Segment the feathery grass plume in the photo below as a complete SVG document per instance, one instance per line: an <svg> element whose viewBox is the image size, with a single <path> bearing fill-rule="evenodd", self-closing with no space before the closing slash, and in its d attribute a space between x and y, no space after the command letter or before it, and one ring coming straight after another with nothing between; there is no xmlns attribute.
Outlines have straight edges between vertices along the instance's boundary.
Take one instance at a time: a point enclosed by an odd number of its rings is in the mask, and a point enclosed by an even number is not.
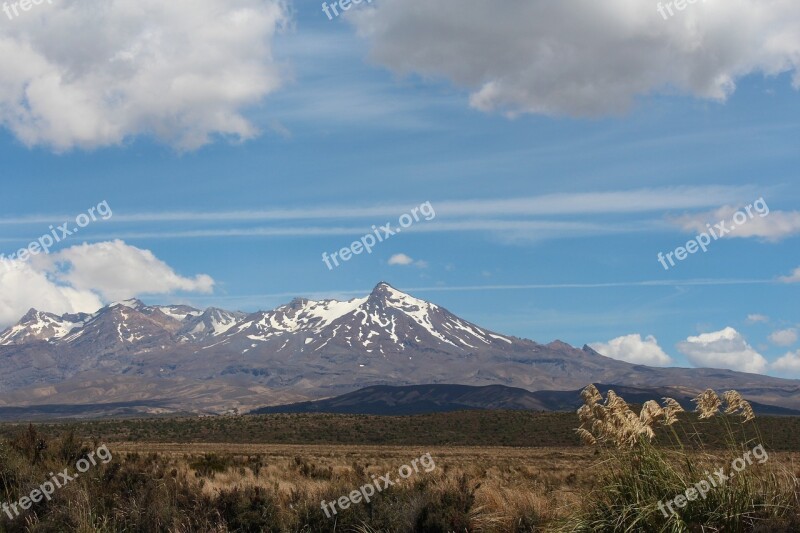
<svg viewBox="0 0 800 533"><path fill-rule="evenodd" d="M731 390L724 393L723 397L726 404L725 414L733 414L741 409L742 405L743 399L739 393L735 390Z"/></svg>
<svg viewBox="0 0 800 533"><path fill-rule="evenodd" d="M643 435L651 441L655 438L655 433L651 426L649 425L643 425L640 430L640 435Z"/></svg>
<svg viewBox="0 0 800 533"><path fill-rule="evenodd" d="M592 406L595 404L600 403L603 399L602 395L594 385L590 384L581 392L581 396L585 404Z"/></svg>
<svg viewBox="0 0 800 533"><path fill-rule="evenodd" d="M664 406L662 410L663 418L662 424L666 426L670 426L674 424L678 421L677 414L685 411L681 405L673 398L666 397L662 398Z"/></svg>
<svg viewBox="0 0 800 533"><path fill-rule="evenodd" d="M661 416L663 415L663 411L656 401L650 400L643 404L640 414L640 418L641 422L651 427L654 422Z"/></svg>
<svg viewBox="0 0 800 533"><path fill-rule="evenodd" d="M591 433L603 441L605 436L614 430L608 431L611 426L605 420L595 419L592 424L590 429Z"/></svg>
<svg viewBox="0 0 800 533"><path fill-rule="evenodd" d="M618 396L613 390L609 390L606 397L606 407L617 413L622 412L629 407L628 406L624 399Z"/></svg>
<svg viewBox="0 0 800 533"><path fill-rule="evenodd" d="M591 444L613 444L619 447L633 447L639 443L642 437L651 440L656 436L652 427L662 414L662 409L655 401L646 402L638 416L624 400L610 389L604 399L594 386L588 386L582 393L584 404L578 411L578 416L581 423L577 431L584 443Z"/></svg>
<svg viewBox="0 0 800 533"><path fill-rule="evenodd" d="M593 411L591 407L587 405L583 405L578 409L577 413L582 425L587 424L591 424L595 418Z"/></svg>
<svg viewBox="0 0 800 533"><path fill-rule="evenodd" d="M743 418L743 422L746 423L751 421L755 419L756 417L754 413L753 409L750 403L746 401L743 401L742 412L741 414Z"/></svg>
<svg viewBox="0 0 800 533"><path fill-rule="evenodd" d="M800 531L798 524L800 501L796 492L797 478L793 473L780 467L744 470L735 481L714 486L708 497L696 498L689 507L675 509L665 522L665 511L659 509L657 503L667 495L677 495L699 477L697 473L709 469L713 464L710 459L685 447L677 431L671 431L680 450L663 449L654 443L655 425L673 426L684 409L674 398L663 398L663 407L653 401L646 401L637 415L624 400L610 389L604 401L586 405L579 412L581 427L577 432L585 443L608 445L601 463L603 470L598 482L602 490L593 490L583 494L577 510L556 530L560 533L587 533L621 531L659 531L673 533L687 531L700 527L705 531L754 531L756 526L775 531ZM723 402L710 388L694 399L700 418L711 418L720 412ZM752 407L734 390L722 395L725 400L727 414L740 414L747 420L752 418ZM742 452L730 424L726 424L728 449L724 454L737 455ZM715 424L709 431L718 431Z"/></svg>
<svg viewBox="0 0 800 533"><path fill-rule="evenodd" d="M742 398L739 392L734 390L724 392L723 397L726 404L725 414L731 414L740 413L746 423L747 422L752 421L755 417L751 404Z"/></svg>
<svg viewBox="0 0 800 533"><path fill-rule="evenodd" d="M583 428L577 428L576 431L584 444L591 446L598 444L596 439L591 432Z"/></svg>
<svg viewBox="0 0 800 533"><path fill-rule="evenodd" d="M651 423L653 418L652 415L636 415L625 401L610 390L608 396L607 404L610 404L616 431L614 435L614 439L618 446L633 447L639 442L641 435L651 440L655 435L649 424L642 419L649 417ZM646 409L653 409L651 406Z"/></svg>
<svg viewBox="0 0 800 533"><path fill-rule="evenodd" d="M718 395L712 389L708 389L696 397L693 402L697 404L696 412L700 413L699 419L706 419L714 417L719 412L722 402Z"/></svg>

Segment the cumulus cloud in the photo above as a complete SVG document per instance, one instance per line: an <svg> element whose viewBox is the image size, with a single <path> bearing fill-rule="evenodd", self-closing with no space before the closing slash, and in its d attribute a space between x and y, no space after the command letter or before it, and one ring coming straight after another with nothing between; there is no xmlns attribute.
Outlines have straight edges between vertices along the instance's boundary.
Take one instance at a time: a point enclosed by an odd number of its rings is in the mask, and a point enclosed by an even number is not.
<svg viewBox="0 0 800 533"><path fill-rule="evenodd" d="M369 44L371 59L401 74L415 73L432 78L444 78L471 91L470 105L479 110L578 116L594 116L618 113L628 109L637 97L660 91L676 91L705 99L724 101L735 89L737 78L755 72L770 75L791 72L794 88L800 87L800 5L794 0L737 0L696 3L665 21L656 9L656 3L626 0L556 2L545 0L470 3L468 7L460 0L385 0L352 10L346 15Z"/></svg>
<svg viewBox="0 0 800 533"><path fill-rule="evenodd" d="M800 350L788 353L774 362L770 368L775 371L794 376L800 376Z"/></svg>
<svg viewBox="0 0 800 533"><path fill-rule="evenodd" d="M751 373L763 373L767 367L767 360L749 345L741 334L732 327L727 327L722 330L689 337L677 345L679 351L686 355L688 360L695 366L736 370Z"/></svg>
<svg viewBox="0 0 800 533"><path fill-rule="evenodd" d="M182 277L150 251L128 245L119 239L114 241L74 246L42 258L38 263L48 270L55 279L79 290L90 290L98 293L107 300L119 300L142 294L161 294L179 291L209 293L213 291L214 281L209 275L199 275L193 278Z"/></svg>
<svg viewBox="0 0 800 533"><path fill-rule="evenodd" d="M93 312L102 306L102 302L99 296L90 290L79 290L72 287L60 285L48 278L47 274L34 268L29 263L2 261L0 265L0 328L7 326L15 322L32 307L60 314L66 313Z"/></svg>
<svg viewBox="0 0 800 533"><path fill-rule="evenodd" d="M798 339L798 334L796 329L792 328L781 330L776 331L769 335L769 340L774 344L781 346L790 346L796 343Z"/></svg>
<svg viewBox="0 0 800 533"><path fill-rule="evenodd" d="M244 107L255 104L281 85L281 72L272 57L271 38L286 21L286 8L281 0L233 0L225 3L214 0L120 0L105 2L98 0L61 0L36 6L3 26L0 42L0 123L28 146L43 145L62 151L77 147L90 148L119 144L136 135L152 135L181 149L193 149L207 143L216 135L242 140L255 136L258 129L241 114Z"/></svg>
<svg viewBox="0 0 800 533"><path fill-rule="evenodd" d="M408 266L412 265L420 268L424 268L428 266L426 261L420 260L415 260L406 254L402 253L392 255L388 261L388 264L392 266Z"/></svg>
<svg viewBox="0 0 800 533"><path fill-rule="evenodd" d="M650 335L643 340L640 334L632 334L615 338L605 343L596 343L590 344L590 347L599 353L611 358L632 363L658 367L671 365L673 362L672 358L666 354L658 344L657 340L654 336Z"/></svg>
<svg viewBox="0 0 800 533"><path fill-rule="evenodd" d="M16 321L31 307L55 313L80 312L93 312L110 300L119 300L146 294L164 294L178 291L208 293L213 290L214 280L206 275L198 275L193 278L182 277L164 262L155 257L152 252L134 247L118 240L109 242L74 246L46 256L35 256L28 262L0 260L0 326L5 326Z"/></svg>

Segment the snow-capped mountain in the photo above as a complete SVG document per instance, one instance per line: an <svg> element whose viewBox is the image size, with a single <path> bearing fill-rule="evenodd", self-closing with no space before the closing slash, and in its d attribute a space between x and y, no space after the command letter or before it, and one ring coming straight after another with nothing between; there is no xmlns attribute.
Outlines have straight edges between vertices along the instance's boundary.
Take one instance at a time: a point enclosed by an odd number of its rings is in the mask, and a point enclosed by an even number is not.
<svg viewBox="0 0 800 533"><path fill-rule="evenodd" d="M78 348L92 352L100 351L107 352L117 349L145 346L160 342L167 344L173 344L172 335L180 329L183 322L192 317L202 315L201 311L184 306L150 307L134 299L113 303L93 314L65 314L61 316L32 309L16 324L0 334L0 346L17 346L39 342L45 342L57 346Z"/></svg>
<svg viewBox="0 0 800 533"><path fill-rule="evenodd" d="M90 315L84 314L67 314L60 316L50 313L30 309L17 324L0 334L0 345L15 345L38 341L45 341L54 342L64 337L74 329L83 325Z"/></svg>
<svg viewBox="0 0 800 533"><path fill-rule="evenodd" d="M459 318L436 305L413 297L397 290L382 282L366 297L343 302L334 300L316 301L297 299L286 305L269 312L252 314L227 332L220 345L226 345L280 342L277 351L287 349L292 338L302 340L302 351L316 352L326 348L338 351L362 351L368 354L377 353L385 355L391 354L412 353L418 350L461 353L496 346L500 343L513 344L511 339L487 331Z"/></svg>
<svg viewBox="0 0 800 533"><path fill-rule="evenodd" d="M210 308L202 312L193 312L189 313L182 322L184 324L178 332L179 340L186 342L199 342L222 335L238 324L241 320L247 316L245 313L228 311L216 308Z"/></svg>
<svg viewBox="0 0 800 533"><path fill-rule="evenodd" d="M90 315L57 315L32 309L16 324L0 334L0 359L5 363L0 378L0 407L39 404L136 404L135 409L153 412L241 409L338 395L373 385L453 384L474 385L504 385L532 390L576 390L591 382L664 388L681 382L688 389L736 388L763 403L800 408L800 382L721 370L651 368L606 358L588 347L579 350L559 341L546 344L495 333L456 316L440 306L402 292L382 282L368 295L347 301L296 299L271 311L246 314L214 308L200 310L183 305L148 306L136 299L113 303Z"/></svg>

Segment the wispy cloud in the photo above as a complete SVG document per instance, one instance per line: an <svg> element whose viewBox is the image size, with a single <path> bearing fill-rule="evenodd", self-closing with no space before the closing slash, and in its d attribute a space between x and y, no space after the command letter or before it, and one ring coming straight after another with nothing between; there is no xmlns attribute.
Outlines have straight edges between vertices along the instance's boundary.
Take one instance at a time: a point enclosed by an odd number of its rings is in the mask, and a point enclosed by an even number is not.
<svg viewBox="0 0 800 533"><path fill-rule="evenodd" d="M588 235L632 233L664 229L664 225L658 221L645 222L637 225L581 222L566 222L546 220L478 220L472 220L435 223L423 226L416 226L403 229L404 233L480 232L492 232L504 235L505 239L514 240L520 238L546 238ZM369 225L361 226L307 226L285 227L256 227L223 229L128 231L93 236L94 239L101 240L113 238L130 239L224 238L231 237L308 237L331 236L353 236L362 235Z"/></svg>
<svg viewBox="0 0 800 533"><path fill-rule="evenodd" d="M699 187L676 187L581 193L562 193L518 198L462 200L439 200L435 202L438 217L486 217L627 214L655 212L683 209L704 209L726 203L737 203L753 196L753 186L703 186ZM259 210L132 212L120 208L113 218L113 223L184 222L237 222L311 220L317 219L346 220L382 217L395 217L419 203L415 201L407 204L396 203L362 207L341 205L337 206L313 206ZM0 225L14 225L57 222L70 219L70 215L58 214L42 214L36 215L0 218Z"/></svg>
<svg viewBox="0 0 800 533"><path fill-rule="evenodd" d="M704 286L753 285L775 284L777 280L757 279L688 279L675 281L663 280L627 281L602 283L558 283L524 284L470 285L452 286L396 287L406 293L449 292L501 291L575 289L594 289L636 287L671 287ZM226 296L214 297L215 300L250 300L254 299L307 297L312 299L343 298L362 296L370 292L372 287L359 289L352 289L329 291L317 291L297 290L293 292L286 292L250 295L246 297L238 296Z"/></svg>

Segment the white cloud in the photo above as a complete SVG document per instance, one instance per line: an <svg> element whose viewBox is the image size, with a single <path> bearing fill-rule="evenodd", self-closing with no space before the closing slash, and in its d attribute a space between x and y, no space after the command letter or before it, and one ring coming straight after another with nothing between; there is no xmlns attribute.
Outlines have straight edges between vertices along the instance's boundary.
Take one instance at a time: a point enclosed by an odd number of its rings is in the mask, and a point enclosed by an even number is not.
<svg viewBox="0 0 800 533"><path fill-rule="evenodd" d="M415 260L406 254L402 253L392 255L388 261L388 264L394 266L407 266L411 265L415 266L419 268L426 268L428 265L426 261L420 260Z"/></svg>
<svg viewBox="0 0 800 533"><path fill-rule="evenodd" d="M769 317L765 315L759 314L749 314L747 317L747 322L751 324L760 323L765 323L769 321Z"/></svg>
<svg viewBox="0 0 800 533"><path fill-rule="evenodd" d="M671 90L710 100L723 101L735 90L736 80L750 73L777 74L791 72L794 86L800 88L800 31L800 5L794 0L738 0L696 3L665 21L656 9L656 3L624 0L556 2L549 0L531 0L505 3L475 2L466 6L462 0L385 0L348 12L347 17L368 42L372 60L400 74L416 73L431 78L443 78L471 91L470 103L475 109L591 117L626 111L639 95Z"/></svg>
<svg viewBox="0 0 800 533"><path fill-rule="evenodd" d="M48 256L39 256L37 263L42 266L59 281L80 290L90 290L98 293L107 300L120 300L143 294L161 294L179 291L209 293L213 291L214 281L209 275L199 275L193 278L182 277L150 251L137 248L118 240L93 244L84 244L71 247Z"/></svg>
<svg viewBox="0 0 800 533"><path fill-rule="evenodd" d="M442 200L436 202L436 212L438 217L459 218L525 216L574 215L631 214L683 209L707 209L725 202L739 202L751 197L756 193L751 187L729 186L679 186L640 189L571 193L558 193L524 197L502 198L489 198L470 200ZM282 207L258 210L218 211L209 210L193 211L118 213L110 220L115 223L130 222L143 223L166 222L202 222L324 220L351 220L389 216L393 217L409 209L409 203L381 204L371 205L318 205L288 208ZM11 217L0 217L0 225L14 225L34 223L47 223L72 217L71 213L51 213L46 215Z"/></svg>
<svg viewBox="0 0 800 533"><path fill-rule="evenodd" d="M241 140L257 135L257 129L242 115L242 111L279 87L282 75L272 57L271 38L286 20L286 9L281 0L233 0L227 3L210 0L117 0L109 3L97 0L62 0L42 4L10 21L4 20L0 46L0 125L7 127L27 146L46 145L60 151L78 147L89 148L119 144L136 135L150 134L181 149L195 149L219 135Z"/></svg>
<svg viewBox="0 0 800 533"><path fill-rule="evenodd" d="M798 339L798 334L796 329L792 328L781 330L776 331L769 335L769 340L774 344L781 346L790 346L796 343Z"/></svg>
<svg viewBox="0 0 800 533"><path fill-rule="evenodd" d="M596 343L590 344L590 347L599 353L611 358L637 364L662 367L671 365L673 362L672 358L665 353L659 345L655 337L650 335L643 340L640 334L633 334L615 338L605 343Z"/></svg>
<svg viewBox="0 0 800 533"><path fill-rule="evenodd" d="M35 269L29 264L16 261L1 261L0 266L0 328L16 322L32 307L60 314L82 312L93 312L103 305L98 295L88 290L79 290L72 287L60 285L54 282L43 272Z"/></svg>
<svg viewBox="0 0 800 533"><path fill-rule="evenodd" d="M391 256L388 262L389 265L409 265L413 263L413 259L409 256L405 254L402 253Z"/></svg>
<svg viewBox="0 0 800 533"><path fill-rule="evenodd" d="M16 322L30 307L55 313L78 312L92 312L103 306L103 301L118 300L146 294L164 294L178 291L208 293L213 290L214 280L206 275L199 275L193 278L186 278L176 274L172 268L157 258L149 251L130 246L121 241L86 244L71 247L47 256L35 256L28 262L0 260L0 327Z"/></svg>
<svg viewBox="0 0 800 533"><path fill-rule="evenodd" d="M771 366L772 370L787 374L794 376L800 376L800 350L788 353L774 362Z"/></svg>
<svg viewBox="0 0 800 533"><path fill-rule="evenodd" d="M727 327L722 330L689 337L677 345L679 351L686 355L688 360L695 366L736 370L751 373L764 373L767 366L767 360L749 345L741 334L733 328Z"/></svg>
<svg viewBox="0 0 800 533"><path fill-rule="evenodd" d="M786 283L800 283L800 267L798 267L791 274L787 276L783 276L779 278L780 281Z"/></svg>
<svg viewBox="0 0 800 533"><path fill-rule="evenodd" d="M731 230L720 238L759 238L774 242L800 234L800 211L768 211L767 215L763 215L752 209L749 216L745 209L725 206L713 211L682 216L670 221L687 232L711 234L707 225L711 224L711 231L718 235L722 232L715 226L722 221L725 221L725 230ZM734 215L739 218L740 224L735 223ZM736 215L737 211L744 215Z"/></svg>

